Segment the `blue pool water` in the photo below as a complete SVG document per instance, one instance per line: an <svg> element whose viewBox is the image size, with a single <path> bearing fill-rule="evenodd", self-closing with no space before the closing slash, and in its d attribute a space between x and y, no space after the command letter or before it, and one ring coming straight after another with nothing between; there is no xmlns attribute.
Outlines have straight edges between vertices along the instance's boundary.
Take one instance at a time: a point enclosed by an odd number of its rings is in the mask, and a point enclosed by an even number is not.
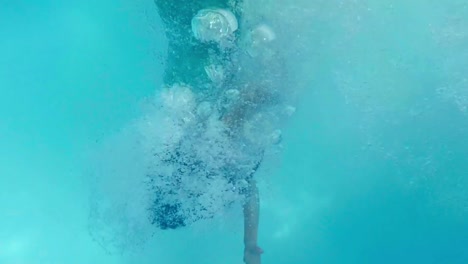
<svg viewBox="0 0 468 264"><path fill-rule="evenodd" d="M379 1L375 0L323 1L262 0L251 4L250 8L275 29L291 80L285 86L295 88L297 95L296 112L284 127L281 153L266 161L258 174L261 197L261 218L259 244L264 248L263 263L413 263L468 264L468 110L468 4L464 1ZM146 111L143 106L161 86L166 47L162 26L153 3L149 0L15 1L0 0L0 264L49 263L175 263L242 263L242 214L234 210L229 215L173 231L158 232L125 253L109 254L95 239L90 222L92 161L97 146L117 134Z"/></svg>

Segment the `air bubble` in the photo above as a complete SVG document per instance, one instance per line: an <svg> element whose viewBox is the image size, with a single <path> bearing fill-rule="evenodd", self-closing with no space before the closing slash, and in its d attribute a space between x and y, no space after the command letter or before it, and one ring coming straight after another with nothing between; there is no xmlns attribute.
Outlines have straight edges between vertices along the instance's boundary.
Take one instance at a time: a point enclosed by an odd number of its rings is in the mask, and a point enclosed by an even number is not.
<svg viewBox="0 0 468 264"><path fill-rule="evenodd" d="M225 40L229 38L238 28L238 23L236 18L234 14L228 10L224 9L202 9L193 17L192 22L192 30L194 34L195 38L203 42L215 42L220 43Z"/></svg>

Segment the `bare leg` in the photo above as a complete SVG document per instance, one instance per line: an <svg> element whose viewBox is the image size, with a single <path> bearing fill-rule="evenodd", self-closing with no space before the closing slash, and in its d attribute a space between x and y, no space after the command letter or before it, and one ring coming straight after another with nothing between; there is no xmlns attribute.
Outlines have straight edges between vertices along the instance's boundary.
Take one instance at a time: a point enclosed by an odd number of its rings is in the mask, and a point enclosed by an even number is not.
<svg viewBox="0 0 468 264"><path fill-rule="evenodd" d="M257 246L258 234L259 212L259 198L258 189L254 180L249 181L249 190L246 202L244 205L244 243L245 247L244 252L244 262L248 264L261 264L261 255L263 252L261 248Z"/></svg>

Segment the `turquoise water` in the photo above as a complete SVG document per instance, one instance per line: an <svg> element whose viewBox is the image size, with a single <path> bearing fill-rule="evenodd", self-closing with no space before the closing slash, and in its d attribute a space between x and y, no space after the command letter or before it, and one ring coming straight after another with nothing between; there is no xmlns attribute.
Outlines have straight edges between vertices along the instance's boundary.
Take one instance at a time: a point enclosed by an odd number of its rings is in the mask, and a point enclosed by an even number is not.
<svg viewBox="0 0 468 264"><path fill-rule="evenodd" d="M462 1L316 1L278 1L258 1L258 14L276 29L291 79L285 86L298 87L297 111L284 129L283 149L280 156L266 162L259 176L262 205L259 244L264 248L263 263L468 263L468 181L467 172L468 98L468 5ZM141 106L161 85L166 42L152 1L0 1L0 263L242 263L242 217L239 213L180 230L157 233L133 252L109 255L89 233L90 188L88 158L96 145L115 134L145 111Z"/></svg>

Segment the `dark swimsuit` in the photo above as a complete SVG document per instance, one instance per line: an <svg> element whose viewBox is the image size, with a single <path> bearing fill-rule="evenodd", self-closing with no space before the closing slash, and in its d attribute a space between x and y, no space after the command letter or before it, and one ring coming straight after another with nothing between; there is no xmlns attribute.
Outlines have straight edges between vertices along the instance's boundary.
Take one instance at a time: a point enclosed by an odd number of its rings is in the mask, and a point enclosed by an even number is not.
<svg viewBox="0 0 468 264"><path fill-rule="evenodd" d="M162 190L155 189L155 198L150 209L151 215L150 221L155 225L162 229L175 229L179 227L186 226L186 217L180 211L181 203L179 202L168 203L164 198L165 195L171 195L174 193L168 193ZM169 158L162 161L170 166L177 168L177 170L171 175L172 179L171 190L178 190L180 187L181 177L217 177L216 173L212 173L206 170L207 166L202 161L188 157L176 150ZM242 178L248 182L252 180L254 174L260 166L262 159L262 157L247 174L246 172ZM231 174L226 173L225 176L230 184L236 187L239 175L230 173ZM237 191L239 195L247 195L248 190L246 186L238 186ZM197 198L201 195L198 193L190 193L188 198ZM160 175L154 175L149 178L157 177ZM199 219L204 218L204 217L194 216ZM234 169L229 169L231 173ZM200 171L205 171L201 175ZM206 218L211 218L212 216L205 217ZM229 206L230 204L225 205Z"/></svg>

